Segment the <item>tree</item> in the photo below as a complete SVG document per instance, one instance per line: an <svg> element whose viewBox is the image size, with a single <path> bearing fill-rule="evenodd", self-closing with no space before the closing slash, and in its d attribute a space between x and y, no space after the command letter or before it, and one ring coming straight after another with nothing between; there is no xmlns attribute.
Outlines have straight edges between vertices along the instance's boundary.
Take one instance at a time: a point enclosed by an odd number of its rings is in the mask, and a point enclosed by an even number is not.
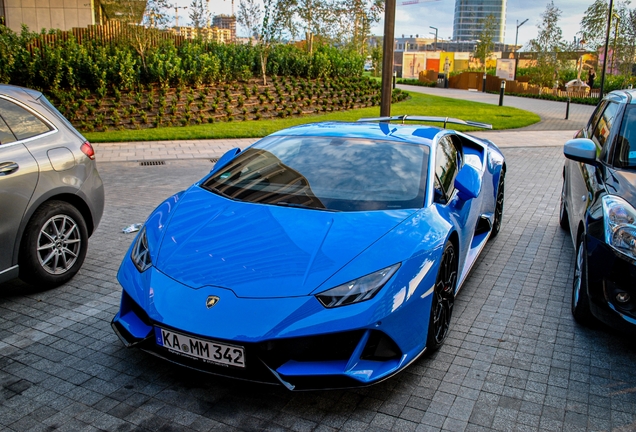
<svg viewBox="0 0 636 432"><path fill-rule="evenodd" d="M147 0L146 7L142 23L144 26L152 28L166 28L170 22L171 18L167 13L175 6L168 0Z"/></svg>
<svg viewBox="0 0 636 432"><path fill-rule="evenodd" d="M334 39L342 45L348 46L355 51L362 55L366 54L369 48L367 42L371 34L371 29L372 25L380 20L384 11L384 1L380 0L338 0L339 2L335 8L336 14Z"/></svg>
<svg viewBox="0 0 636 432"><path fill-rule="evenodd" d="M530 50L537 52L536 68L537 72L533 78L532 81L543 86L550 87L556 84L559 70L564 66L563 61L559 59L559 53L564 51L565 45L562 35L562 30L558 25L558 21L562 12L559 8L555 6L553 1L547 4L545 12L541 15L542 20L537 26L539 31L536 39L529 40Z"/></svg>
<svg viewBox="0 0 636 432"><path fill-rule="evenodd" d="M237 21L240 26L247 30L250 36L258 40L262 24L262 11L259 3L255 0L241 0L238 5Z"/></svg>
<svg viewBox="0 0 636 432"><path fill-rule="evenodd" d="M206 3L205 5L202 0L193 0L189 6L189 17L192 23L192 26L197 29L198 36L200 36L200 29L209 26L210 16Z"/></svg>
<svg viewBox="0 0 636 432"><path fill-rule="evenodd" d="M286 4L286 0L264 0L264 10L262 24L259 39L262 76L264 85L267 84L266 74L267 70L267 61L272 45L280 40L284 26L280 24L288 23L289 19L289 9L285 9Z"/></svg>
<svg viewBox="0 0 636 432"><path fill-rule="evenodd" d="M628 8L629 2L619 2L614 3L612 21L610 29L609 42L610 53L608 56L610 61L609 70L616 68L623 74L627 75L631 73L635 53L636 37L636 11ZM605 43L609 6L605 0L597 0L588 7L581 22L581 33L588 49L596 52L603 47Z"/></svg>
<svg viewBox="0 0 636 432"><path fill-rule="evenodd" d="M474 57L479 59L483 66L485 73L486 69L486 63L489 57L492 55L494 46L493 42L497 28L497 21L493 14L486 16L482 21L482 31L480 32L478 37L479 41L476 46L474 54Z"/></svg>

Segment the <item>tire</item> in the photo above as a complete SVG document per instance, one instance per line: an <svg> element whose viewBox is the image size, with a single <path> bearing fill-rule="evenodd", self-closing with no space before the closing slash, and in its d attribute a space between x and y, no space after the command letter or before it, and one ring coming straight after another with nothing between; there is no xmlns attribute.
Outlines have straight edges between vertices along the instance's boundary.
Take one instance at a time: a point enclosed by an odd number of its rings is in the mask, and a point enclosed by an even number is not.
<svg viewBox="0 0 636 432"><path fill-rule="evenodd" d="M575 320L581 324L587 326L591 326L595 321L591 312L587 284L587 252L583 233L581 233L577 241L573 281L571 309Z"/></svg>
<svg viewBox="0 0 636 432"><path fill-rule="evenodd" d="M559 221L560 227L564 230L569 231L569 217L567 211L565 207L565 179L564 177L563 182L560 202L559 217Z"/></svg>
<svg viewBox="0 0 636 432"><path fill-rule="evenodd" d="M505 184L505 174L503 170L501 171L497 192L497 196L494 215L493 224L489 238L490 239L494 239L498 234L501 228L504 206Z"/></svg>
<svg viewBox="0 0 636 432"><path fill-rule="evenodd" d="M457 282L457 277L458 259L453 245L449 240L445 245L440 264L432 298L428 330L427 341L427 350L434 351L441 347L449 333L451 317L454 304L454 298Z"/></svg>
<svg viewBox="0 0 636 432"><path fill-rule="evenodd" d="M87 242L88 236L86 224L82 215L74 206L62 201L48 201L35 211L28 224L22 239L19 255L19 276L26 283L43 288L50 288L58 286L68 281L78 272L84 261L87 249Z"/></svg>

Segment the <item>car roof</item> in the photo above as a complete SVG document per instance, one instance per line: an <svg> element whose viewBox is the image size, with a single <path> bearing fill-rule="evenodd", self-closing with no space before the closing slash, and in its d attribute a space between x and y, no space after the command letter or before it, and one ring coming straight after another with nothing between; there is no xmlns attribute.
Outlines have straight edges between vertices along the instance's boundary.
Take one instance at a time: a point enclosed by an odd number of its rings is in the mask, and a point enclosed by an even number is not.
<svg viewBox="0 0 636 432"><path fill-rule="evenodd" d="M424 125L402 124L374 122L333 122L324 122L301 125L285 129L271 134L274 136L312 136L345 137L371 139L425 145L430 147L436 135L445 129L437 127Z"/></svg>
<svg viewBox="0 0 636 432"><path fill-rule="evenodd" d="M0 94L6 95L14 98L20 100L24 100L25 97L29 97L36 100L42 96L41 92L35 90L17 86L6 84L0 84Z"/></svg>
<svg viewBox="0 0 636 432"><path fill-rule="evenodd" d="M615 102L627 104L636 104L636 89L624 89L620 90L615 90L607 94L604 98L605 99L611 100Z"/></svg>

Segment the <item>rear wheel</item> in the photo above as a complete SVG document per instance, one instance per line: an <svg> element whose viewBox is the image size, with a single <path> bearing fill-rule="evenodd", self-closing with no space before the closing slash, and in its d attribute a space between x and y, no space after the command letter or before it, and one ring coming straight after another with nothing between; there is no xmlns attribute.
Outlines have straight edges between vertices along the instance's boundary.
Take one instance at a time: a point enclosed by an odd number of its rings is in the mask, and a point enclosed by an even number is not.
<svg viewBox="0 0 636 432"><path fill-rule="evenodd" d="M498 234L500 230L503 216L504 203L505 181L505 175L504 171L501 171L497 192L497 200L496 198L494 217L493 224L490 236L490 240L491 239L495 238Z"/></svg>
<svg viewBox="0 0 636 432"><path fill-rule="evenodd" d="M74 206L62 201L50 201L38 208L27 225L21 244L19 258L20 278L27 283L44 288L55 287L68 281L78 272L83 263L86 254L88 234L85 222L80 212Z"/></svg>
<svg viewBox="0 0 636 432"><path fill-rule="evenodd" d="M427 348L431 351L437 350L444 342L449 332L452 313L454 302L454 297L457 281L457 274L458 262L456 253L453 244L449 241L445 245L434 289L431 307L427 339Z"/></svg>
<svg viewBox="0 0 636 432"><path fill-rule="evenodd" d="M573 280L572 299L571 307L574 318L581 324L588 326L592 324L594 320L590 310L590 305L587 286L587 258L586 247L584 239L584 233L581 233L578 238Z"/></svg>

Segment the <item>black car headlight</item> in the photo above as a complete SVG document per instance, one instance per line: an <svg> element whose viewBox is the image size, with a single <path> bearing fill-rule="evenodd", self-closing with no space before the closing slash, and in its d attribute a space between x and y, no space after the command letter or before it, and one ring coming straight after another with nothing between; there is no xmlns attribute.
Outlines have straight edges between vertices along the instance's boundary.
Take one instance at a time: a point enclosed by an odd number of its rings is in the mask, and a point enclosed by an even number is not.
<svg viewBox="0 0 636 432"><path fill-rule="evenodd" d="M631 258L636 260L636 210L627 201L617 196L607 195L602 198L604 217L605 241L608 245L617 251Z"/></svg>
<svg viewBox="0 0 636 432"><path fill-rule="evenodd" d="M374 297L379 291L389 280L402 264L399 263L386 268L317 294L316 297L325 307L332 308L357 303L368 300Z"/></svg>
<svg viewBox="0 0 636 432"><path fill-rule="evenodd" d="M131 257L132 260L137 269L141 272L143 272L153 265L152 264L147 238L146 229L144 225L137 237L134 244L132 248Z"/></svg>

